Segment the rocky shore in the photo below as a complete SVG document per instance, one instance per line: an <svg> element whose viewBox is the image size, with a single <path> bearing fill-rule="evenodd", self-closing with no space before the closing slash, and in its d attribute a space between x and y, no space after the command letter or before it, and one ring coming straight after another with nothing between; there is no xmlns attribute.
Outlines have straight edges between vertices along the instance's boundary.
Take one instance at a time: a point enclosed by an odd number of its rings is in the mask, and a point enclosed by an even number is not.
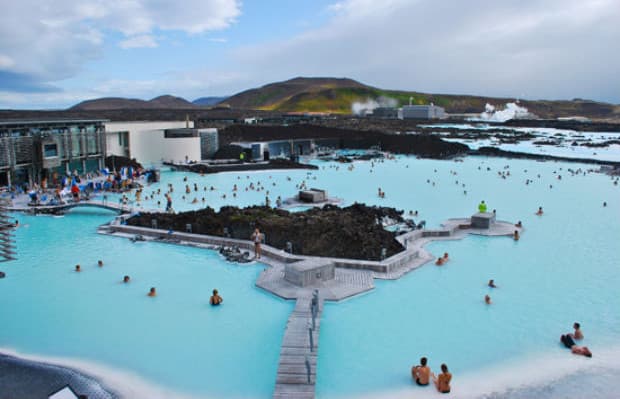
<svg viewBox="0 0 620 399"><path fill-rule="evenodd" d="M235 238L248 240L257 226L265 236L265 244L285 250L289 241L295 254L368 260L381 260L383 248L387 258L405 249L395 238L395 234L384 229L381 222L385 217L397 222L402 222L402 212L392 208L367 206L363 204L355 204L344 208L330 205L301 212L293 212L261 206L255 206L241 209L236 207L222 207L218 213L211 208L174 214L160 213L150 213L133 216L127 220L127 225L146 227L151 227L154 219L159 228L185 232L189 223L193 233Z"/></svg>
<svg viewBox="0 0 620 399"><path fill-rule="evenodd" d="M257 125L232 125L220 131L220 144L229 144L234 142L300 139L330 139L338 143L338 147L342 149L369 149L373 147L378 147L382 150L398 154L416 155L421 157L441 159L466 154L470 148L464 144L447 142L438 137L428 134L409 135L401 134L389 134L377 131L335 128L308 124L300 124L295 126Z"/></svg>
<svg viewBox="0 0 620 399"><path fill-rule="evenodd" d="M515 159L527 159L545 161L557 161L579 163L584 163L600 165L609 165L615 167L620 167L620 162L594 159L588 158L577 158L557 156L540 154L536 154L502 150L495 147L482 147L478 149L470 151L469 155L475 155L499 157Z"/></svg>
<svg viewBox="0 0 620 399"><path fill-rule="evenodd" d="M211 164L209 165L201 163L189 164L175 164L163 162L164 164L172 167L177 170L206 174L213 173L236 171L251 171L262 170L285 169L308 169L313 170L319 168L314 165L300 163L285 159L272 159L267 162L240 162L224 164Z"/></svg>

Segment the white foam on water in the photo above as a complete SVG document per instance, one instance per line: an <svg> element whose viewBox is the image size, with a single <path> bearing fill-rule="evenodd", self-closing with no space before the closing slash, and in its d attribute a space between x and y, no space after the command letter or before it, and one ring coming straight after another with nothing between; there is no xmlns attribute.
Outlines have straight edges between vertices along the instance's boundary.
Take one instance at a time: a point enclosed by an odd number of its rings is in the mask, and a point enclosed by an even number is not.
<svg viewBox="0 0 620 399"><path fill-rule="evenodd" d="M122 398L141 399L167 399L171 398L180 399L208 399L211 397L203 396L198 396L173 390L169 388L161 386L134 373L94 362L80 359L50 356L45 356L30 354L25 354L10 348L0 348L0 353L15 357L24 360L43 363L72 369L95 379L105 388L113 392Z"/></svg>
<svg viewBox="0 0 620 399"><path fill-rule="evenodd" d="M456 397L460 399L509 398L515 397L538 398L542 390L547 398L572 398L593 397L610 398L616 395L616 384L607 384L608 391L587 376L602 375L613 381L620 377L620 346L613 347L589 347L593 352L592 358L574 355L567 349L558 347L559 350L540 355L532 355L500 365L476 370L459 375L453 375L450 395L438 393L432 383L427 387L419 387L412 381L411 388L369 393L365 395L344 396L340 399L401 399L414 397L418 399L430 399ZM565 384L568 377L571 382L578 382L579 391L572 394L560 391L555 397L550 392L558 390L559 384ZM589 395L597 390L598 396ZM573 384L568 389L574 389Z"/></svg>

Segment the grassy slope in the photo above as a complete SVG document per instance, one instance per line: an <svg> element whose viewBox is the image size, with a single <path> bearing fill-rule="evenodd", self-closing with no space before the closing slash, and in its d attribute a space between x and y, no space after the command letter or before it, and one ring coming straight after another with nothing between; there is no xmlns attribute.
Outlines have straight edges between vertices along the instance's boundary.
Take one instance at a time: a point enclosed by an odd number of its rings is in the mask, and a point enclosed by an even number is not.
<svg viewBox="0 0 620 399"><path fill-rule="evenodd" d="M505 103L516 101L510 98L493 98L474 96L437 95L414 92L394 91L371 88L338 88L295 95L283 101L259 107L261 109L288 112L328 112L340 114L351 114L351 105L355 102L363 102L369 99L377 99L382 96L396 100L399 106L408 104L411 96L413 104L426 104L433 103L443 107L450 113L480 113L488 102L501 108ZM592 118L620 118L620 106L589 101L535 101L523 100L519 103L538 116L546 118L550 118L580 115Z"/></svg>
<svg viewBox="0 0 620 399"><path fill-rule="evenodd" d="M448 113L481 113L487 103L502 107L505 103L515 101L511 98L495 98L476 96L432 94L405 91L387 90L372 87L347 79L315 78L296 78L288 81L271 84L241 93L226 100L233 108L248 108L270 111L293 112L325 112L350 115L352 103L385 97L396 100L399 106L408 104L411 96L414 104L427 104L432 103L444 107ZM521 104L540 117L549 118L578 115L593 118L620 118L620 106L583 100L571 101L534 101L522 100Z"/></svg>

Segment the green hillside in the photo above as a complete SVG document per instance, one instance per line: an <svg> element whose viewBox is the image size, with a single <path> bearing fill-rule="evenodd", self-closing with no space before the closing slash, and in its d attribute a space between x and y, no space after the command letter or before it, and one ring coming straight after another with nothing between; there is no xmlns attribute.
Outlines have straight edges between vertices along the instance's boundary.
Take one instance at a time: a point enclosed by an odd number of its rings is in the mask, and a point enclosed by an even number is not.
<svg viewBox="0 0 620 399"><path fill-rule="evenodd" d="M509 102L514 102L515 98L499 98L478 96L433 94L406 91L388 90L371 87L350 79L330 78L297 78L287 81L274 83L258 88L245 91L226 99L222 104L226 104L233 108L288 112L322 112L340 114L351 114L353 103L386 98L394 100L398 106L408 104L411 97L413 104L434 104L444 107L448 113L481 113L487 103L500 107ZM582 116L594 119L620 119L620 106L606 103L578 99L570 101L521 100L519 104L542 118L550 118L574 116Z"/></svg>

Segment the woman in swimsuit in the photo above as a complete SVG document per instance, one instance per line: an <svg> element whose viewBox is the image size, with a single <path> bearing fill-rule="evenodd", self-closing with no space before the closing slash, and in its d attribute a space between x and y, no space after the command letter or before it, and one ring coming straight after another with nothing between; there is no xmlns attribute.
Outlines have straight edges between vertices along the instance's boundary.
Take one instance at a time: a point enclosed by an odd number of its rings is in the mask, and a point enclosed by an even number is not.
<svg viewBox="0 0 620 399"><path fill-rule="evenodd" d="M441 367L442 372L438 377L432 374L433 380L437 389L441 393L450 393L451 387L450 389L450 384L452 376L449 372L446 364L442 364Z"/></svg>

